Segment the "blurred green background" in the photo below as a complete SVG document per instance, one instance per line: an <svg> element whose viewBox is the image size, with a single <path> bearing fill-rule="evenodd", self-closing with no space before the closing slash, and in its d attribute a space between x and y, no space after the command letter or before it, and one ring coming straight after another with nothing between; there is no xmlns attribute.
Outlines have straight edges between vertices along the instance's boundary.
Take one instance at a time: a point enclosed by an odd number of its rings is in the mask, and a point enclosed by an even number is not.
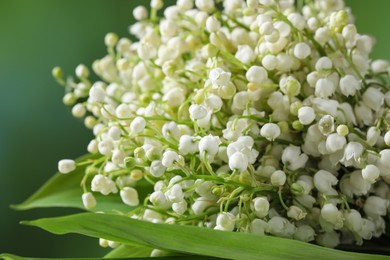
<svg viewBox="0 0 390 260"><path fill-rule="evenodd" d="M35 228L18 225L21 220L71 213L71 210L55 209L35 210L24 212L10 210L9 205L21 202L43 184L56 170L58 160L64 158L75 158L85 153L87 144L92 136L84 127L81 121L73 119L69 109L62 104L63 89L55 83L51 76L51 68L57 65L62 66L66 74L74 74L74 68L80 63L90 65L94 59L102 57L106 52L103 42L104 34L111 31L123 36L128 35L127 28L133 21L131 11L136 4L145 4L149 1L121 0L110 1L106 0L0 0L0 167L0 253L7 252L25 256L46 257L101 257L105 251L99 248L96 239L90 239L74 235L56 236ZM377 40L373 55L374 58L390 59L390 35L388 31L390 20L390 0L355 1L351 0L347 2L352 8L356 17L359 32L372 34Z"/></svg>

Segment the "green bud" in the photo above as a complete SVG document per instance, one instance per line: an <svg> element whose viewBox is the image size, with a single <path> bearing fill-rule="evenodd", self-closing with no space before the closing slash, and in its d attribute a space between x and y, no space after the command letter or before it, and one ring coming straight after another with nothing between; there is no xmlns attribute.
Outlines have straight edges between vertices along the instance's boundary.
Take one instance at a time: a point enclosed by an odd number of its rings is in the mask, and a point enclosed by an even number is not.
<svg viewBox="0 0 390 260"><path fill-rule="evenodd" d="M211 191L212 193L213 194L217 196L221 196L225 191L226 190L222 187L218 186L214 186Z"/></svg>
<svg viewBox="0 0 390 260"><path fill-rule="evenodd" d="M290 106L290 113L295 116L299 115L298 114L298 110L303 106L301 102L302 101L295 101L297 102L293 102Z"/></svg>
<svg viewBox="0 0 390 260"><path fill-rule="evenodd" d="M97 121L95 117L91 116L87 116L84 120L84 125L89 129L93 129L93 128L97 123Z"/></svg>
<svg viewBox="0 0 390 260"><path fill-rule="evenodd" d="M145 93L144 93L140 95L139 100L143 103L147 104L150 103L151 99L150 95Z"/></svg>
<svg viewBox="0 0 390 260"><path fill-rule="evenodd" d="M198 104L200 104L204 102L204 97L205 99L203 91L199 90L201 91L199 91L195 94L194 99L193 97L195 103Z"/></svg>
<svg viewBox="0 0 390 260"><path fill-rule="evenodd" d="M63 77L63 72L61 67L56 66L56 68L55 66L52 70L52 75L55 79L59 80L57 79L62 79Z"/></svg>
<svg viewBox="0 0 390 260"><path fill-rule="evenodd" d="M247 171L242 172L239 176L239 181L242 183L247 185L251 185L252 183L252 178L249 172Z"/></svg>
<svg viewBox="0 0 390 260"><path fill-rule="evenodd" d="M298 131L299 131L303 130L304 126L298 121L300 120L295 120L292 124L293 129L294 129Z"/></svg>
<svg viewBox="0 0 390 260"><path fill-rule="evenodd" d="M134 168L135 164L136 166L136 162L135 158L131 157L126 157L124 160L125 167L130 169Z"/></svg>
<svg viewBox="0 0 390 260"><path fill-rule="evenodd" d="M147 158L151 161L157 160L160 159L160 149L156 148L157 147L152 147L152 148L148 150L145 154Z"/></svg>
<svg viewBox="0 0 390 260"><path fill-rule="evenodd" d="M138 158L139 159L144 159L145 157L145 150L141 147L137 147L134 151L134 157Z"/></svg>
<svg viewBox="0 0 390 260"><path fill-rule="evenodd" d="M342 136L346 136L350 133L349 132L348 126L344 125L339 125L336 130L339 135Z"/></svg>
<svg viewBox="0 0 390 260"><path fill-rule="evenodd" d="M89 175L96 175L98 172L98 168L94 166L88 166L85 171L86 174Z"/></svg>
<svg viewBox="0 0 390 260"><path fill-rule="evenodd" d="M209 57L215 57L218 52L218 48L214 45L210 43L211 44L207 44L206 46L206 50Z"/></svg>
<svg viewBox="0 0 390 260"><path fill-rule="evenodd" d="M291 192L295 195L297 196L305 194L304 193L304 189L301 185L297 183L293 183L291 186Z"/></svg>
<svg viewBox="0 0 390 260"><path fill-rule="evenodd" d="M291 97L293 96L297 96L300 93L301 85L296 79L289 79L286 84L286 94Z"/></svg>
<svg viewBox="0 0 390 260"><path fill-rule="evenodd" d="M289 126L287 122L285 121L281 121L276 124L279 126L279 127L281 131L281 133L287 133L289 130Z"/></svg>
<svg viewBox="0 0 390 260"><path fill-rule="evenodd" d="M63 98L63 103L68 106L72 106L73 105L77 102L77 98L75 94L74 96L74 93L70 92L68 93L66 93Z"/></svg>

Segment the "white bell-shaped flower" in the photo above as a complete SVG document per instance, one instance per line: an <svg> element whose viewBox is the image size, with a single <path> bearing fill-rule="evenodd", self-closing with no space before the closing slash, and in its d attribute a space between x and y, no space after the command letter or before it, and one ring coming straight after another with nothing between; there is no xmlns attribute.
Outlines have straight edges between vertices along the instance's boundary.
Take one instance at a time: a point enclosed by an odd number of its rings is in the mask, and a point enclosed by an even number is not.
<svg viewBox="0 0 390 260"><path fill-rule="evenodd" d="M219 213L216 220L216 226L214 229L218 230L227 231L233 231L235 227L235 224L236 218L233 214L226 212L221 212L223 213Z"/></svg>
<svg viewBox="0 0 390 260"><path fill-rule="evenodd" d="M323 170L319 170L314 176L313 179L314 185L317 189L320 192L326 195L336 195L338 194L336 190L332 187L338 183L338 180L334 175L327 171Z"/></svg>
<svg viewBox="0 0 390 260"><path fill-rule="evenodd" d="M286 147L283 152L282 154L282 158L281 158L284 165L290 170L294 171L305 166L308 159L308 157L306 154L302 153L300 147L292 145Z"/></svg>
<svg viewBox="0 0 390 260"><path fill-rule="evenodd" d="M222 68L214 68L216 69L212 69L209 74L209 78L211 81L213 88L220 88L220 87L228 85L228 84L230 81L231 73L229 72L224 71Z"/></svg>
<svg viewBox="0 0 390 260"><path fill-rule="evenodd" d="M331 203L330 203L323 205L323 207L321 209L321 217L325 220L333 225L336 229L340 229L343 225L344 223L344 219L342 214L338 209L336 206Z"/></svg>
<svg viewBox="0 0 390 260"><path fill-rule="evenodd" d="M300 123L304 125L308 125L312 123L316 117L315 112L313 108L306 106L302 106L298 111L298 118Z"/></svg>
<svg viewBox="0 0 390 260"><path fill-rule="evenodd" d="M347 167L352 166L359 167L359 161L358 161L361 155L363 154L364 148L360 143L356 142L349 142L344 149L344 154L341 160L340 161L343 165Z"/></svg>
<svg viewBox="0 0 390 260"><path fill-rule="evenodd" d="M270 141L274 141L276 138L280 136L281 132L280 128L277 124L271 123L267 123L263 125L260 131L260 135L264 137L268 140Z"/></svg>
<svg viewBox="0 0 390 260"><path fill-rule="evenodd" d="M161 164L166 167L168 168L173 166L173 163L178 161L179 160L179 156L176 152L169 150L167 151L165 151L162 157Z"/></svg>
<svg viewBox="0 0 390 260"><path fill-rule="evenodd" d="M268 215L268 213L270 208L270 204L267 198L265 197L257 197L253 199L253 206L257 217L262 218Z"/></svg>
<svg viewBox="0 0 390 260"><path fill-rule="evenodd" d="M122 201L126 204L130 206L137 206L139 203L138 193L137 190L131 187L124 187L120 192L120 194Z"/></svg>
<svg viewBox="0 0 390 260"><path fill-rule="evenodd" d="M281 171L283 170L278 170L274 172L273 172L271 176L271 184L275 186L283 186L285 183L287 178L285 172Z"/></svg>
<svg viewBox="0 0 390 260"><path fill-rule="evenodd" d="M68 159L63 159L58 162L58 171L61 173L66 174L71 172L75 170L76 168L76 164L74 160Z"/></svg>
<svg viewBox="0 0 390 260"><path fill-rule="evenodd" d="M179 142L179 146L178 149L180 154L185 155L199 151L199 142L196 141L195 142L193 137L189 135L182 135L180 138Z"/></svg>
<svg viewBox="0 0 390 260"><path fill-rule="evenodd" d="M85 208L89 210L90 209L94 208L95 207L97 203L95 198L91 192L87 192L82 195L82 201Z"/></svg>
<svg viewBox="0 0 390 260"><path fill-rule="evenodd" d="M169 201L173 203L177 203L183 201L184 197L184 192L183 194L182 187L181 188L180 184L175 184L169 189L168 190L165 194Z"/></svg>
<svg viewBox="0 0 390 260"><path fill-rule="evenodd" d="M202 137L202 138L199 143L199 151L202 158L205 151L206 153L207 151L207 155L212 157L216 155L218 152L218 148L221 143L221 142L218 136L214 136L210 134L207 136Z"/></svg>
<svg viewBox="0 0 390 260"><path fill-rule="evenodd" d="M268 77L268 73L267 72L263 67L259 66L251 66L246 73L246 77L248 81L257 84L262 84L266 81Z"/></svg>
<svg viewBox="0 0 390 260"><path fill-rule="evenodd" d="M101 174L97 174L99 175L95 175L91 182L91 190L95 192L99 192L104 195L107 195L111 193L117 193L118 190L117 189L115 182L109 178Z"/></svg>
<svg viewBox="0 0 390 260"><path fill-rule="evenodd" d="M377 166L376 166L372 164L368 164L370 165L365 165L367 166L363 169L362 170L362 176L363 178L371 183L375 183L375 182L380 175L380 171Z"/></svg>
<svg viewBox="0 0 390 260"><path fill-rule="evenodd" d="M244 153L240 152L236 152L231 156L229 158L229 166L232 171L237 170L240 172L242 172L246 170L248 166L248 159L247 157Z"/></svg>
<svg viewBox="0 0 390 260"><path fill-rule="evenodd" d="M388 199L384 199L380 197L376 196L369 196L366 200L363 209L366 214L371 217L374 218L381 216L385 216L387 213L388 208L390 203Z"/></svg>
<svg viewBox="0 0 390 260"><path fill-rule="evenodd" d="M143 131L146 125L146 122L144 118L142 117L137 117L131 122L130 126L130 130L135 133L139 133Z"/></svg>

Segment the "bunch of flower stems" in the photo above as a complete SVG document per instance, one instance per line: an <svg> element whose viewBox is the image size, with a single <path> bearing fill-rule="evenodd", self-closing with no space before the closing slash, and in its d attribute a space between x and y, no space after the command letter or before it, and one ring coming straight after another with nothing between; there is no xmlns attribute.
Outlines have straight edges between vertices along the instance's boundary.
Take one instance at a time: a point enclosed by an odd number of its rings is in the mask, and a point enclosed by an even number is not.
<svg viewBox="0 0 390 260"><path fill-rule="evenodd" d="M83 118L85 125L93 131L95 138L88 144L88 152L97 155L82 162L65 159L59 162L59 172L70 175L78 166L87 165L81 185L84 192L82 200L86 209L93 209L99 202L93 195L120 196L124 204L129 205L128 217L154 222L201 226L224 231L247 232L295 239L330 247L340 244L360 244L385 232L385 219L389 213L390 153L390 105L389 62L382 60L369 60L374 39L357 32L352 15L342 0L310 0L304 1L282 0L225 0L178 0L175 5L164 8L162 0L151 0L150 7L138 6L132 11L137 22L128 28L136 41L109 32L104 39L108 54L92 64L92 69L102 79L93 83L89 78L89 69L84 65L77 66L74 78L63 79L61 68L55 67L52 74L65 88L64 104L72 107L72 114L77 118ZM150 183L153 189L146 197L139 195L142 183ZM100 240L102 246L115 246L116 242Z"/></svg>

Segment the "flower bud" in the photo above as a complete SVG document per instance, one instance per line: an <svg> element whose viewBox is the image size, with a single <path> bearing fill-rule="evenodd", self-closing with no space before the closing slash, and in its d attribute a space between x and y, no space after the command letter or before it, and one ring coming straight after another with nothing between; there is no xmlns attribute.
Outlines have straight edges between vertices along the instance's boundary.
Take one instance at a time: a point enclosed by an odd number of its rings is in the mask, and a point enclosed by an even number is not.
<svg viewBox="0 0 390 260"><path fill-rule="evenodd" d="M375 218L381 216L385 216L390 203L389 200L376 196L369 196L366 201L363 208L364 212L369 216L373 218Z"/></svg>
<svg viewBox="0 0 390 260"><path fill-rule="evenodd" d="M304 219L307 213L305 212L299 207L293 205L292 207L291 205L287 211L287 216L293 219L298 220Z"/></svg>
<svg viewBox="0 0 390 260"><path fill-rule="evenodd" d="M135 133L139 133L143 131L146 125L146 122L144 118L142 117L137 117L131 122L130 126L130 130Z"/></svg>
<svg viewBox="0 0 390 260"><path fill-rule="evenodd" d="M244 153L240 152L235 152L229 159L229 166L231 170L237 170L240 172L242 172L246 170L248 166L248 159L246 155Z"/></svg>
<svg viewBox="0 0 390 260"><path fill-rule="evenodd" d="M265 123L267 124L263 125L260 131L260 135L264 137L268 140L270 141L274 141L281 133L281 131L278 125L273 123Z"/></svg>
<svg viewBox="0 0 390 260"><path fill-rule="evenodd" d="M94 208L96 205L96 200L91 192L87 192L82 195L82 201L85 208L89 210L90 209Z"/></svg>
<svg viewBox="0 0 390 260"><path fill-rule="evenodd" d="M294 56L297 58L302 60L307 58L311 53L311 49L309 45L307 43L301 42L302 43L298 43L294 48Z"/></svg>
<svg viewBox="0 0 390 260"><path fill-rule="evenodd" d="M308 125L312 123L316 116L313 108L305 106L303 106L298 110L298 114L299 122L304 125Z"/></svg>
<svg viewBox="0 0 390 260"><path fill-rule="evenodd" d="M271 179L271 184L274 186L283 186L285 184L286 180L286 175L283 171L279 170L278 170L273 173L272 172Z"/></svg>
<svg viewBox="0 0 390 260"><path fill-rule="evenodd" d="M299 240L305 242L309 242L314 240L315 238L315 232L313 228L311 226L307 225L301 225L299 226L298 226L293 236L294 239Z"/></svg>
<svg viewBox="0 0 390 260"><path fill-rule="evenodd" d="M367 166L362 170L362 176L363 178L371 183L375 183L376 179L379 177L380 173L380 171L377 166L370 164L369 165L365 165Z"/></svg>
<svg viewBox="0 0 390 260"><path fill-rule="evenodd" d="M222 212L224 213L219 213L216 220L216 226L214 229L218 230L229 231L233 231L235 227L235 221L236 219L234 215L230 213L226 212Z"/></svg>
<svg viewBox="0 0 390 260"><path fill-rule="evenodd" d="M67 159L63 159L58 162L58 171L61 173L66 174L71 172L75 170L76 168L76 164L74 160Z"/></svg>
<svg viewBox="0 0 390 260"><path fill-rule="evenodd" d="M258 66L251 66L246 73L246 77L248 81L259 85L264 83L267 79L268 78L268 74L266 70L262 67Z"/></svg>
<svg viewBox="0 0 390 260"><path fill-rule="evenodd" d="M270 205L268 199L265 197L258 197L253 199L253 203L255 212L257 216L257 217L262 218L268 215Z"/></svg>

